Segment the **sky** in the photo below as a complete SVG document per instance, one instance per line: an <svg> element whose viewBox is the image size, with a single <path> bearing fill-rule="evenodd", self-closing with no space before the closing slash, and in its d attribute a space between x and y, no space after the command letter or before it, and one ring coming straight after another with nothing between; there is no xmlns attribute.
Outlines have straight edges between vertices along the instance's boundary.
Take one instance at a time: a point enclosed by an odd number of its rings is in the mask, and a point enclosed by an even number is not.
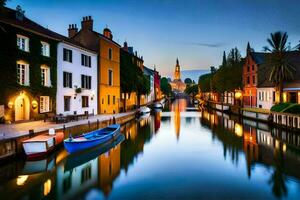
<svg viewBox="0 0 300 200"><path fill-rule="evenodd" d="M107 25L112 31L115 41L122 45L125 40L137 51L139 55L143 55L146 66L151 68L155 65L162 75L172 76L178 56L182 70L207 69L211 66L219 66L222 61L223 50L227 52L234 47L238 48L244 57L247 43L249 40L251 47L260 52L267 44L266 40L273 31L287 31L292 47L299 43L300 37L300 0L294 0L146 0L39 0L8 0L7 7L14 8L19 4L25 11L25 15L29 18L52 30L67 36L68 25L76 23L80 27L82 17L91 15L94 21L94 30L101 32Z"/></svg>

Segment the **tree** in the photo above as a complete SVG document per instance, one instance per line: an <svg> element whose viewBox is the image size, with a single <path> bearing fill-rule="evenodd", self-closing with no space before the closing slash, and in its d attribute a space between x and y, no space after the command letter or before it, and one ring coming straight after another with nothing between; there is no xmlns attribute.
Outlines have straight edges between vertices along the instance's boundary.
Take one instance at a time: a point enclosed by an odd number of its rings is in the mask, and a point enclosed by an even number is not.
<svg viewBox="0 0 300 200"><path fill-rule="evenodd" d="M270 81L275 84L277 90L279 94L279 103L283 102L283 95L282 97L283 89L283 82L287 80L290 80L294 78L293 75L296 70L289 60L288 55L290 48L287 42L288 38L288 36L286 32L279 32L281 31L273 33L270 34L270 38L267 39L267 43L268 43L270 47L267 47L269 46L264 47L265 51L270 52L270 53L267 57L266 61L266 65L270 66L271 68L271 72L269 78Z"/></svg>
<svg viewBox="0 0 300 200"><path fill-rule="evenodd" d="M192 80L190 78L186 78L184 81L185 84L192 84Z"/></svg>
<svg viewBox="0 0 300 200"><path fill-rule="evenodd" d="M222 67L226 67L227 64L226 53L224 50L223 55Z"/></svg>
<svg viewBox="0 0 300 200"><path fill-rule="evenodd" d="M169 96L171 94L172 90L171 85L170 86L168 79L166 77L162 77L164 78L161 78L160 83L160 88L164 95L165 94L167 96Z"/></svg>
<svg viewBox="0 0 300 200"><path fill-rule="evenodd" d="M8 0L0 0L0 9L4 7L6 5L7 1Z"/></svg>
<svg viewBox="0 0 300 200"><path fill-rule="evenodd" d="M197 94L198 94L199 90L198 88L200 87L196 84L194 85L190 85L186 87L185 92L187 94L191 96L192 96L193 99Z"/></svg>
<svg viewBox="0 0 300 200"><path fill-rule="evenodd" d="M149 94L150 90L150 81L149 76L144 75L141 69L139 67L138 70L138 74L137 72L138 76L136 78L137 81L136 86L136 90L138 103L138 107L140 107L140 97L141 95L145 95Z"/></svg>

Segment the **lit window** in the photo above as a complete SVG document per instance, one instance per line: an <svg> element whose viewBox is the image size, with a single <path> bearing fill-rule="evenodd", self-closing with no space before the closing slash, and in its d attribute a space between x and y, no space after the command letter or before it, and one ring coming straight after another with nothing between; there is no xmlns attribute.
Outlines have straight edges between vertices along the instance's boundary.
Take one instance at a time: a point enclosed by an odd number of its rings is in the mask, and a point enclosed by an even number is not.
<svg viewBox="0 0 300 200"><path fill-rule="evenodd" d="M21 62L17 62L17 81L20 85L24 85L28 86L29 84L29 65L25 63Z"/></svg>
<svg viewBox="0 0 300 200"><path fill-rule="evenodd" d="M41 44L41 54L44 56L49 57L50 55L50 45L47 43L42 41Z"/></svg>
<svg viewBox="0 0 300 200"><path fill-rule="evenodd" d="M51 86L50 73L50 68L46 66L41 66L41 84L44 86L50 87Z"/></svg>
<svg viewBox="0 0 300 200"><path fill-rule="evenodd" d="M51 110L51 104L50 97L48 96L40 96L40 113L50 112Z"/></svg>
<svg viewBox="0 0 300 200"><path fill-rule="evenodd" d="M29 51L29 38L21 35L17 35L17 45L19 49L27 52Z"/></svg>

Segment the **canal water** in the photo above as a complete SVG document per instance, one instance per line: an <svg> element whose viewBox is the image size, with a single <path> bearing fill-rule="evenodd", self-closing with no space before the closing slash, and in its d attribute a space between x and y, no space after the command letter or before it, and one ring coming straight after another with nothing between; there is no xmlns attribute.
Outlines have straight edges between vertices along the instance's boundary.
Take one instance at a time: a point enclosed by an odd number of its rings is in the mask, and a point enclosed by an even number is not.
<svg viewBox="0 0 300 200"><path fill-rule="evenodd" d="M300 199L300 135L270 128L268 125L214 111L186 112L187 101L183 99L167 105L163 112L156 112L152 115L126 124L122 128L122 134L117 141L106 144L80 154L70 155L62 149L54 153L45 159L36 161L28 161L21 159L0 166L0 199L7 199L158 199L282 199Z"/></svg>

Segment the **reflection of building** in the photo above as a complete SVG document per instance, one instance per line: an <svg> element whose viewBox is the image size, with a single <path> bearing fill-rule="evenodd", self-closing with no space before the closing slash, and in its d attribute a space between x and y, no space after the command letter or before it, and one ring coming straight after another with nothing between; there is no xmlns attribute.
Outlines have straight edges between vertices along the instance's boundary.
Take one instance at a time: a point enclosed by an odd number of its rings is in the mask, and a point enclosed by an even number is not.
<svg viewBox="0 0 300 200"><path fill-rule="evenodd" d="M175 132L177 139L179 139L180 133L180 125L181 121L180 117L180 112L184 112L186 107L186 100L184 99L179 99L177 100L172 104L171 111L174 112L174 116L173 121L174 119L174 124Z"/></svg>
<svg viewBox="0 0 300 200"><path fill-rule="evenodd" d="M171 85L173 91L178 92L184 92L184 91L186 87L185 83L182 82L181 79L180 67L179 62L177 57L176 63L174 75L174 80L170 82L170 86Z"/></svg>
<svg viewBox="0 0 300 200"><path fill-rule="evenodd" d="M113 182L118 176L120 172L121 162L120 155L121 157L121 144L118 145L107 152L98 157L98 183L103 192L104 192L105 196L108 196L112 189L112 186Z"/></svg>
<svg viewBox="0 0 300 200"><path fill-rule="evenodd" d="M159 129L161 124L161 112L156 112L154 118L154 123L155 131L156 133Z"/></svg>

